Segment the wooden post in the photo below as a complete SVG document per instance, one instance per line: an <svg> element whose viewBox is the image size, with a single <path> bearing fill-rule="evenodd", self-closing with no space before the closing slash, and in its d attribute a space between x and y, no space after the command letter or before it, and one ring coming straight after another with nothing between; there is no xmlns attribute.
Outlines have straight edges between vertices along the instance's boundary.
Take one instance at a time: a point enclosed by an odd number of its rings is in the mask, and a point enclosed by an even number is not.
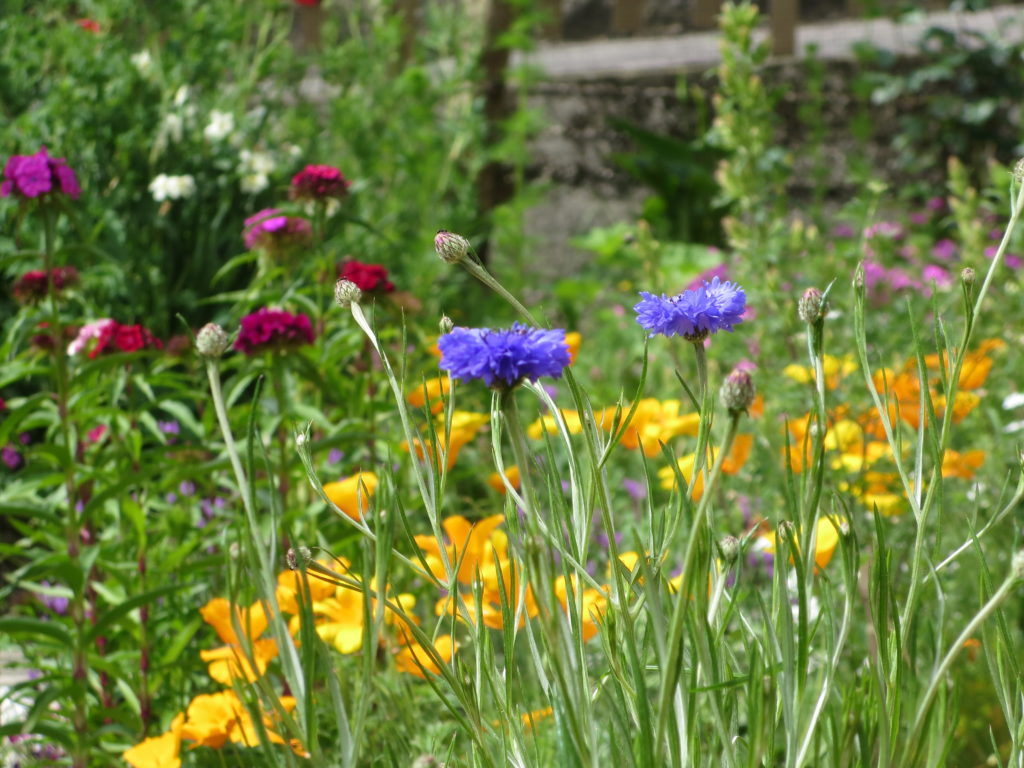
<svg viewBox="0 0 1024 768"><path fill-rule="evenodd" d="M717 26L717 16L719 12L721 0L694 0L690 17L690 21L692 26L698 29L705 29Z"/></svg>
<svg viewBox="0 0 1024 768"><path fill-rule="evenodd" d="M296 5L292 33L293 44L298 51L305 52L319 50L321 46L321 29L323 25L323 10L320 5L310 6Z"/></svg>
<svg viewBox="0 0 1024 768"><path fill-rule="evenodd" d="M563 13L563 0L542 0L542 6L548 17L548 18L542 30L542 34L545 39L554 40L560 40L562 37Z"/></svg>
<svg viewBox="0 0 1024 768"><path fill-rule="evenodd" d="M797 21L797 0L772 0L770 8L770 23L772 38L773 53L778 56L790 56L794 54L795 48L795 36Z"/></svg>
<svg viewBox="0 0 1024 768"><path fill-rule="evenodd" d="M612 18L612 28L613 32L632 34L638 32L643 26L645 0L615 0Z"/></svg>
<svg viewBox="0 0 1024 768"><path fill-rule="evenodd" d="M417 32L417 14L421 0L397 0L396 9L401 17L402 31L401 62L406 63L411 59Z"/></svg>
<svg viewBox="0 0 1024 768"><path fill-rule="evenodd" d="M516 12L514 3L509 0L490 0L487 4L483 47L480 59L481 70L483 75L479 93L482 98L485 123L485 144L489 149L502 141L502 123L514 112L514 104L506 80L510 51L507 46L499 42L512 26ZM481 216L488 217L495 208L511 199L514 191L511 167L499 161L493 159L481 169L476 180L478 210ZM483 242L477 250L478 257L487 262L489 242Z"/></svg>

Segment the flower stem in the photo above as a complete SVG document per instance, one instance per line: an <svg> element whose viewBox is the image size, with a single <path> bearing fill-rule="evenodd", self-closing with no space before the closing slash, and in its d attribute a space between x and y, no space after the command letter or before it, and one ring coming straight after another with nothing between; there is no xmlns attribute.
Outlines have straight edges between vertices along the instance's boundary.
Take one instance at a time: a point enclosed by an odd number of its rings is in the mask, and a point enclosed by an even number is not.
<svg viewBox="0 0 1024 768"><path fill-rule="evenodd" d="M43 258L50 317L50 330L53 340L51 355L54 362L57 410L60 431L65 451L61 458L68 509L65 532L69 557L74 565L80 564L81 532L83 521L77 509L77 491L74 474L76 452L69 412L69 383L63 330L53 277L55 246L55 212L44 204L42 211L44 230ZM74 768L83 768L87 765L90 740L88 721L88 656L85 645L86 629L86 595L90 588L89 573L87 569L78 587L74 590L70 612L74 625L74 646L72 652L72 670L74 709L72 717L76 738L72 756Z"/></svg>

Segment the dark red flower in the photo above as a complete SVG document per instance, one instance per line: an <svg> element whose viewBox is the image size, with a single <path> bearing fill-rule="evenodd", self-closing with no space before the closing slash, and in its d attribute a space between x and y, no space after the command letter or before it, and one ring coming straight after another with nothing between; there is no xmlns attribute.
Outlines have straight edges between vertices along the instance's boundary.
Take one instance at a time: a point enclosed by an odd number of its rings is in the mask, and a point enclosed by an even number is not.
<svg viewBox="0 0 1024 768"><path fill-rule="evenodd" d="M325 165L307 165L303 170L294 175L291 184L291 198L297 200L322 200L330 198L342 198L346 196L350 184L336 167Z"/></svg>
<svg viewBox="0 0 1024 768"><path fill-rule="evenodd" d="M309 7L316 6L320 5L320 0L295 0L296 4Z"/></svg>
<svg viewBox="0 0 1024 768"><path fill-rule="evenodd" d="M37 324L37 332L33 335L30 343L35 348L48 351L55 348L56 342L54 335L50 330L50 326L49 322L44 321ZM72 325L68 325L63 327L63 341L61 345L62 350L67 344L75 339L79 330L78 326Z"/></svg>
<svg viewBox="0 0 1024 768"><path fill-rule="evenodd" d="M77 25L84 30L94 34L98 34L102 31L99 23L94 20L87 18L81 18L76 21Z"/></svg>
<svg viewBox="0 0 1024 768"><path fill-rule="evenodd" d="M338 264L338 277L353 283L363 292L376 292L389 293L395 290L394 284L390 281L387 269L380 265L363 263L356 260L347 260Z"/></svg>
<svg viewBox="0 0 1024 768"><path fill-rule="evenodd" d="M302 313L295 315L281 309L263 308L242 318L238 337L233 347L247 355L251 355L268 350L277 350L312 343L315 337L309 317Z"/></svg>
<svg viewBox="0 0 1024 768"><path fill-rule="evenodd" d="M47 276L45 270L33 270L25 273L17 279L12 287L12 294L16 301L23 304L39 302L47 296ZM69 286L77 284L79 278L77 270L72 266L53 268L51 272L54 291L59 292Z"/></svg>

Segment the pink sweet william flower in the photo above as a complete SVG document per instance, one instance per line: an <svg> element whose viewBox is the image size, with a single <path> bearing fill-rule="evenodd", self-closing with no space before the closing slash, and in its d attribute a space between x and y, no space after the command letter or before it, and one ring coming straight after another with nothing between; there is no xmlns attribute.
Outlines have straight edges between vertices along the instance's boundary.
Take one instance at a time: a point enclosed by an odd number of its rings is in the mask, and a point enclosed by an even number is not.
<svg viewBox="0 0 1024 768"><path fill-rule="evenodd" d="M80 329L77 336L69 345L67 350L68 354L73 356L81 353L92 339L99 338L108 325L117 325L115 320L108 318L104 318L85 325Z"/></svg>
<svg viewBox="0 0 1024 768"><path fill-rule="evenodd" d="M44 145L35 155L14 155L9 158L4 169L4 180L0 186L0 197L16 196L26 199L38 198L52 192L58 192L74 199L78 198L81 192L75 173L66 163L63 158L53 158L49 156Z"/></svg>
<svg viewBox="0 0 1024 768"><path fill-rule="evenodd" d="M340 199L346 196L350 183L341 173L339 169L326 165L307 165L304 169L293 176L291 184L291 198L297 200L310 200L314 201L332 198Z"/></svg>
<svg viewBox="0 0 1024 768"><path fill-rule="evenodd" d="M260 249L273 252L289 250L309 245L312 238L311 224L305 219L286 215L277 209L272 208L263 210L245 220L243 231L243 239L248 250Z"/></svg>
<svg viewBox="0 0 1024 768"><path fill-rule="evenodd" d="M272 351L301 346L313 342L315 337L309 317L304 314L293 314L281 309L263 308L242 318L238 337L234 345L235 349L247 355L257 354L263 351Z"/></svg>

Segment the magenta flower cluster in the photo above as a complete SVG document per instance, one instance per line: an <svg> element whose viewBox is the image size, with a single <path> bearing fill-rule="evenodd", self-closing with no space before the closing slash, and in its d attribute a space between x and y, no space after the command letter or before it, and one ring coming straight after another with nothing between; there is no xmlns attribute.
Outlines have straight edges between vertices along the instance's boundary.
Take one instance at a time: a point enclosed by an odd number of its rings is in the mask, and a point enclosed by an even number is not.
<svg viewBox="0 0 1024 768"><path fill-rule="evenodd" d="M0 197L16 196L27 199L38 198L52 192L58 192L74 199L78 198L81 192L75 173L66 163L64 159L50 157L44 145L35 155L14 155L9 158L4 169L4 179L0 187Z"/></svg>
<svg viewBox="0 0 1024 768"><path fill-rule="evenodd" d="M271 208L263 210L245 220L242 235L247 250L261 249L269 251L282 251L309 245L312 238L311 225L306 219L284 215L280 210Z"/></svg>
<svg viewBox="0 0 1024 768"><path fill-rule="evenodd" d="M293 314L281 309L263 308L242 318L239 335L234 345L235 349L247 355L253 355L265 351L272 351L301 346L313 342L315 337L309 316L302 314Z"/></svg>
<svg viewBox="0 0 1024 768"><path fill-rule="evenodd" d="M325 165L308 165L293 176L290 191L292 199L314 201L332 198L342 198L346 196L350 183L336 167Z"/></svg>

